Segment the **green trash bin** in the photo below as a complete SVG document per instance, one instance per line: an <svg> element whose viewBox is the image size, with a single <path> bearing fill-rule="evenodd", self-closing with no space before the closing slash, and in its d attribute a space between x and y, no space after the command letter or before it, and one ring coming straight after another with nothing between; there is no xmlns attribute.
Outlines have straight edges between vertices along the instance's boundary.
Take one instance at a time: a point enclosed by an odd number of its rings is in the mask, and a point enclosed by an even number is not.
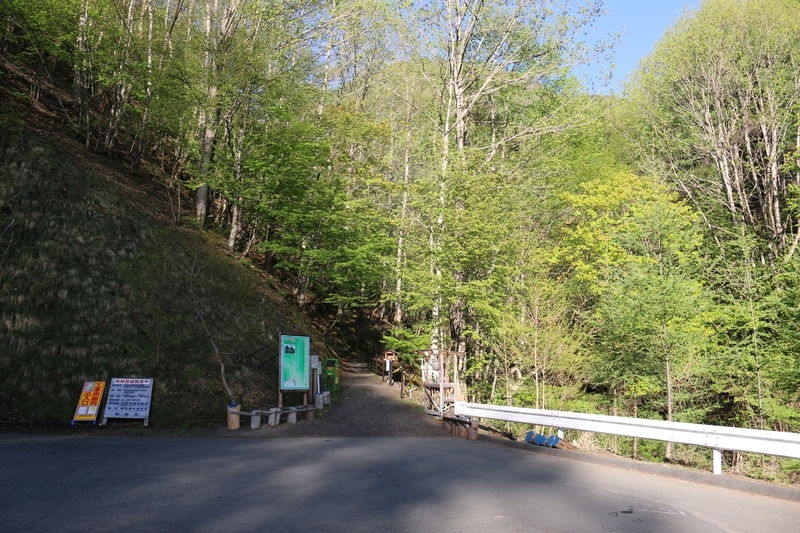
<svg viewBox="0 0 800 533"><path fill-rule="evenodd" d="M324 389L328 391L333 395L338 395L339 389L339 360L335 358L327 358L323 367L323 371Z"/></svg>

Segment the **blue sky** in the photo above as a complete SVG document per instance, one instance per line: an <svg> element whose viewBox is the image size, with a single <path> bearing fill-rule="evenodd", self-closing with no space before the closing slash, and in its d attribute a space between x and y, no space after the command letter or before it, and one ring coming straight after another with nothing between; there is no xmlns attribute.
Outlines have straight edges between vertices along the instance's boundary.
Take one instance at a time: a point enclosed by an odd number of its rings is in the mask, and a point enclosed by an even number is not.
<svg viewBox="0 0 800 533"><path fill-rule="evenodd" d="M615 63L614 76L609 86L599 92L608 93L612 91L619 92L623 81L636 67L640 60L650 53L667 28L673 24L686 7L698 8L702 0L604 0L604 7L609 13L596 22L596 32L602 36L626 28L620 42L615 49ZM596 76L598 68L581 68L578 72Z"/></svg>

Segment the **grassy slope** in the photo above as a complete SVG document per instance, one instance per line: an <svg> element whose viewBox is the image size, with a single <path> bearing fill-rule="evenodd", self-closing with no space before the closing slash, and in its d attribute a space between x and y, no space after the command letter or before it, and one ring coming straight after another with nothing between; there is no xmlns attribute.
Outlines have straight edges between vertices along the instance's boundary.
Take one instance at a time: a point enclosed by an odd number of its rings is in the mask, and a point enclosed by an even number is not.
<svg viewBox="0 0 800 533"><path fill-rule="evenodd" d="M313 334L311 324L274 290L263 275L225 253L219 236L159 223L141 207L153 201L104 158L81 152L79 145L61 143L57 136L37 133L7 107L0 110L0 425L69 422L83 381L130 376L155 377L151 424L158 426L198 426L222 422L226 400L211 340L223 353L233 390L245 408L265 406L275 401L275 360L279 332ZM316 343L312 349L325 356L326 348ZM264 350L248 358L241 358L263 346Z"/></svg>

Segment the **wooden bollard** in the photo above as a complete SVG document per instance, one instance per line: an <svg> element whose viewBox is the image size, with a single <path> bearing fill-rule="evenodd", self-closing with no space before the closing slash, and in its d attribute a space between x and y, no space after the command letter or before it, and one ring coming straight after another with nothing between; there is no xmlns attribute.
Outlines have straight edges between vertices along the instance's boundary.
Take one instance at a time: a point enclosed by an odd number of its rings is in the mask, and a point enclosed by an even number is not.
<svg viewBox="0 0 800 533"><path fill-rule="evenodd" d="M229 430L238 430L240 427L240 414L239 416L240 406L238 405L233 405L233 406L229 404L227 407L227 422Z"/></svg>
<svg viewBox="0 0 800 533"><path fill-rule="evenodd" d="M470 419L469 424L466 435L467 440L472 440L474 441L478 439L478 435L479 423L478 419Z"/></svg>
<svg viewBox="0 0 800 533"><path fill-rule="evenodd" d="M277 408L271 408L269 413L268 424L271 427L275 427L279 425L280 421L281 409L276 407Z"/></svg>
<svg viewBox="0 0 800 533"><path fill-rule="evenodd" d="M305 413L305 417L306 421L313 421L314 419L314 409L307 409Z"/></svg>
<svg viewBox="0 0 800 533"><path fill-rule="evenodd" d="M261 425L261 412L259 411L254 411L252 415L251 416L251 423L250 425L251 429L260 429Z"/></svg>
<svg viewBox="0 0 800 533"><path fill-rule="evenodd" d="M287 416L287 423L291 425L295 425L297 422L297 408L295 407L289 407L290 410Z"/></svg>

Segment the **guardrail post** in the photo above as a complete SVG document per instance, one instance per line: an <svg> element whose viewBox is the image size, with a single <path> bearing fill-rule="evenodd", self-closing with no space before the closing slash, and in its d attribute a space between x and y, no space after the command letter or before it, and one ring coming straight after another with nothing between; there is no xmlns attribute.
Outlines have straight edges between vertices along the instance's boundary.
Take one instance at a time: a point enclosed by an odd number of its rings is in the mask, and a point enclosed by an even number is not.
<svg viewBox="0 0 800 533"><path fill-rule="evenodd" d="M279 426L281 413L281 408L277 407L274 407L269 410L268 425L271 427Z"/></svg>
<svg viewBox="0 0 800 533"><path fill-rule="evenodd" d="M722 474L722 450L715 448L713 450L713 474L718 475Z"/></svg>
<svg viewBox="0 0 800 533"><path fill-rule="evenodd" d="M562 428L558 428L557 437L558 435L559 440L564 440L564 429Z"/></svg>

